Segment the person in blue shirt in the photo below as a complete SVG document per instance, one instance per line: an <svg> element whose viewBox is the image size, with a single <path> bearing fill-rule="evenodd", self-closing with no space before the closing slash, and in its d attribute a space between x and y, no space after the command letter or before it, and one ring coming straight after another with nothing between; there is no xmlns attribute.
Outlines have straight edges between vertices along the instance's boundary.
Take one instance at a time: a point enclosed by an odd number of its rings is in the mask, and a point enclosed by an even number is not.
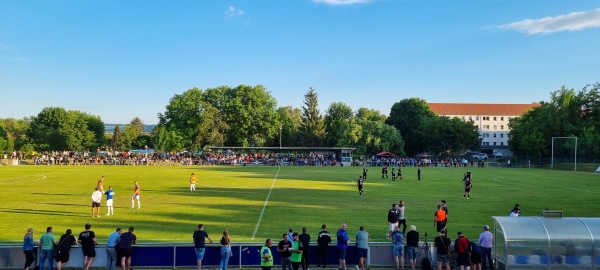
<svg viewBox="0 0 600 270"><path fill-rule="evenodd" d="M337 234L337 246L339 253L339 269L344 270L346 270L346 254L347 248L350 243L350 242L347 231L346 230L347 225L344 223L345 224L341 224L341 228L337 231L336 236Z"/></svg>
<svg viewBox="0 0 600 270"><path fill-rule="evenodd" d="M122 233L122 229L117 227L116 231L110 234L106 245L107 261L107 269L110 270L114 270L118 259L116 248L117 248L119 238ZM109 186L109 190L110 192L110 188Z"/></svg>
<svg viewBox="0 0 600 270"><path fill-rule="evenodd" d="M404 269L404 249L405 237L403 233L399 229L399 227L395 227L394 230L391 235L392 241L394 245L393 248L393 252L394 260L396 265L396 269L400 269L400 268Z"/></svg>
<svg viewBox="0 0 600 270"><path fill-rule="evenodd" d="M23 251L26 257L26 261L24 267L25 270L29 270L30 265L35 261L35 258L33 252L33 248L36 243L33 239L33 233L34 229L33 228L29 228L24 236L23 247Z"/></svg>
<svg viewBox="0 0 600 270"><path fill-rule="evenodd" d="M110 185L108 189L105 193L106 197L106 204L108 209L107 216L109 215L113 215L114 213L113 203L114 191Z"/></svg>

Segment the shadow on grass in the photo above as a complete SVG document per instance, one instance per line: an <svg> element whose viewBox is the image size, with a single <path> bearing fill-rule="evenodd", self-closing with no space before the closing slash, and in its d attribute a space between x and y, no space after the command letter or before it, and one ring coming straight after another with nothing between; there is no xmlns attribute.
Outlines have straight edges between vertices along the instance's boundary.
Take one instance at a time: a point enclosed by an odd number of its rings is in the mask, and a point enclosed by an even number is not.
<svg viewBox="0 0 600 270"><path fill-rule="evenodd" d="M72 213L61 211L46 210L26 209L0 209L0 212L10 213L25 214L45 215L64 216L88 216L82 213Z"/></svg>

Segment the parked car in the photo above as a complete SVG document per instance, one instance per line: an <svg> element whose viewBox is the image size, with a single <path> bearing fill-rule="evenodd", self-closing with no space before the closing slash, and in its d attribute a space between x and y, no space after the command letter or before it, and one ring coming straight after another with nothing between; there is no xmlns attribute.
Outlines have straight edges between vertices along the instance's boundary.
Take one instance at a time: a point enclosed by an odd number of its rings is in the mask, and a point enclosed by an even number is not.
<svg viewBox="0 0 600 270"><path fill-rule="evenodd" d="M493 156L497 158L503 157L503 154L497 151L493 151Z"/></svg>
<svg viewBox="0 0 600 270"><path fill-rule="evenodd" d="M473 160L487 160L487 156L488 157L486 153L478 153L471 156L472 161Z"/></svg>

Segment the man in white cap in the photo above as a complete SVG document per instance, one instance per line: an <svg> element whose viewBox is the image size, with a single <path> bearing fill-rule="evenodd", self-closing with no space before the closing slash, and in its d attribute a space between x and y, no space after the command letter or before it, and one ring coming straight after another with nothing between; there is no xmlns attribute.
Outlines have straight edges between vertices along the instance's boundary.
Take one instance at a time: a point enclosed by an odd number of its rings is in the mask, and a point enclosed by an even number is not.
<svg viewBox="0 0 600 270"><path fill-rule="evenodd" d="M483 252L482 259L482 268L483 270L488 269L494 269L493 266L493 261L491 255L492 246L493 242L493 235L489 230L489 226L487 225L483 225L482 227L483 231L480 235L478 243L481 248Z"/></svg>

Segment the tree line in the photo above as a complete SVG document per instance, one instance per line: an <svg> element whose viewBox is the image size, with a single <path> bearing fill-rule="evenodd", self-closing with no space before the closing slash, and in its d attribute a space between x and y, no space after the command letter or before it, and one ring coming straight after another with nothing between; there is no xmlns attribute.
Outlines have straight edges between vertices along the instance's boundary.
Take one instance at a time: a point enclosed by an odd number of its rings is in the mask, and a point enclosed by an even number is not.
<svg viewBox="0 0 600 270"><path fill-rule="evenodd" d="M384 151L392 152L400 156L412 156L427 152L432 155L457 156L469 149L475 150L481 147L481 135L472 121L439 116L432 112L425 100L418 98L405 98L393 104L387 116L376 110L362 107L355 110L342 102L332 102L322 114L319 109L318 94L314 88L307 89L301 109L290 106L278 106L276 100L263 85L239 85L235 87L223 86L203 90L194 88L173 96L163 112L158 113L159 122L151 133L144 133L144 124L137 116L122 127L117 124L112 134L104 134L104 124L100 117L77 111L68 111L59 107L44 108L37 115L21 119L0 119L0 152L19 151L29 153L54 150L91 151L106 149L125 151L147 147L162 151L199 150L209 146L353 147L357 155L369 155ZM585 155L598 155L600 145L600 130L598 84L587 87L578 92L564 88L553 93L550 102L541 102L541 106L510 122L509 144L514 153L529 155L549 155L549 141L552 136L580 136Z"/></svg>

